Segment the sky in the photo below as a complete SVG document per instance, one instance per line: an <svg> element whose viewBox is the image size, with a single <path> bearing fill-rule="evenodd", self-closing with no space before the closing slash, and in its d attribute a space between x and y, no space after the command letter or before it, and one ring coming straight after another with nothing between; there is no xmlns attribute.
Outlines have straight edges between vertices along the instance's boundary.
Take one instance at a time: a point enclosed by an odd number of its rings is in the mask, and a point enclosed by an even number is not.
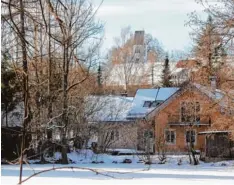
<svg viewBox="0 0 234 185"><path fill-rule="evenodd" d="M205 16L202 6L196 3L195 0L104 0L97 14L97 18L104 23L105 27L105 33L103 47L104 50L109 48L114 45L114 38L119 36L122 28L127 26L131 26L131 31L140 30L145 30L146 33L149 33L156 37L163 46L166 51L177 50L185 50L190 47L191 47L192 41L189 35L190 28L184 24L189 20L188 14L195 11L201 16ZM93 0L96 5L102 1L100 0Z"/></svg>

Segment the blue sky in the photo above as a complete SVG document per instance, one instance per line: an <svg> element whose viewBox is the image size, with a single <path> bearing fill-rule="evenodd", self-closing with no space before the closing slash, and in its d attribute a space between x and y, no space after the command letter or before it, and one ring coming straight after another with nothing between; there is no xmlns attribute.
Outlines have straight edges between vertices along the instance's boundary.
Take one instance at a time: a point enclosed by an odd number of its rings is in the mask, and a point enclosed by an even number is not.
<svg viewBox="0 0 234 185"><path fill-rule="evenodd" d="M150 33L159 40L167 51L176 50L183 50L191 46L192 41L189 35L190 28L185 26L185 22L189 20L188 13L195 11L200 15L205 17L205 14L203 12L203 8L194 1L196 0L104 0L104 1L97 14L98 19L99 19L105 23L105 36L103 45L103 49L110 48L114 43L113 38L120 35L121 28L131 25L132 31L139 30L145 30L146 33ZM95 4L98 4L102 0L94 0Z"/></svg>

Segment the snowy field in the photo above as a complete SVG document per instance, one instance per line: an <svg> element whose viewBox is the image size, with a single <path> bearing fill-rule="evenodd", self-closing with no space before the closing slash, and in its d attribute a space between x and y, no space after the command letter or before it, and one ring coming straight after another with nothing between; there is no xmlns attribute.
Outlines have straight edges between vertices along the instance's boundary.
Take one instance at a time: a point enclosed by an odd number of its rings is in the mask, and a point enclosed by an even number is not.
<svg viewBox="0 0 234 185"><path fill-rule="evenodd" d="M148 184L146 185L156 184L163 185L165 184L196 185L204 184L209 185L234 185L234 161L226 161L214 163L201 163L197 166L190 165L186 156L168 156L166 164L158 164L157 156L153 156L155 164L150 165L150 167L139 162L138 156L113 156L107 155L91 156L89 155L83 156L73 153L68 156L77 164L62 165L58 164L47 164L43 165L35 164L31 164L30 167L26 165L24 166L23 179L24 179L36 172L54 167L65 167L72 166L84 169L62 169L43 173L31 179L24 183L26 185L77 185L79 184L84 185L88 184L99 185L119 184L123 185L138 184ZM16 185L18 181L19 169L19 165L1 165L1 185ZM127 158L132 160L132 164L124 164L120 162ZM96 170L98 174L87 169L85 168L91 168ZM95 160L95 161L104 162L98 164L90 163ZM182 161L182 165L177 164L180 158ZM59 158L58 154L55 158Z"/></svg>

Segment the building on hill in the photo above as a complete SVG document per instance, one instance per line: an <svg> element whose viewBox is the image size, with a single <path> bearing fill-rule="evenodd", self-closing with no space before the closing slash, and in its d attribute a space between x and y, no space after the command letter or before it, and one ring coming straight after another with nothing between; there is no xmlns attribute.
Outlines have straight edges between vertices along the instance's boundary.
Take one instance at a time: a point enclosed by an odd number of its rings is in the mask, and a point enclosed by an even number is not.
<svg viewBox="0 0 234 185"><path fill-rule="evenodd" d="M145 43L145 32L143 31L135 31L134 37L133 54L133 60L130 62L137 63L143 63L147 62L147 47Z"/></svg>
<svg viewBox="0 0 234 185"><path fill-rule="evenodd" d="M188 59L186 60L181 60L177 62L174 68L174 69L171 74L171 78L172 82L175 86L179 86L185 82L192 79L192 74L197 72L198 71L198 67L199 63L197 60L193 59Z"/></svg>
<svg viewBox="0 0 234 185"><path fill-rule="evenodd" d="M125 92L131 96L135 94L136 90L140 88L149 88L156 87L160 86L162 74L164 63L160 57L156 53L147 50L148 47L145 41L145 35L144 31L135 31L134 38L125 44L127 45L120 48L115 48L112 54L112 64L109 70L110 70L109 74L104 83L106 87L112 89L121 93ZM176 62L169 62L170 69L176 77L177 75Z"/></svg>
<svg viewBox="0 0 234 185"><path fill-rule="evenodd" d="M134 37L129 39L123 46L119 46L115 48L113 48L112 52L112 56L111 61L112 65L115 65L129 63L143 63L147 62L147 47L145 43L145 32L143 31L135 31Z"/></svg>
<svg viewBox="0 0 234 185"><path fill-rule="evenodd" d="M113 66L113 68L105 83L106 87L108 87L114 89L122 89L122 91L127 91L130 96L134 95L137 89L146 88L159 87L161 83L162 74L164 62L158 62L156 63L140 63L132 65L133 64L123 65L121 64ZM180 77L182 76L178 76L180 71L179 71L175 68L176 64L177 63L171 62L170 64L170 68L172 72L173 75L174 73L173 83L183 82L187 79L186 76Z"/></svg>

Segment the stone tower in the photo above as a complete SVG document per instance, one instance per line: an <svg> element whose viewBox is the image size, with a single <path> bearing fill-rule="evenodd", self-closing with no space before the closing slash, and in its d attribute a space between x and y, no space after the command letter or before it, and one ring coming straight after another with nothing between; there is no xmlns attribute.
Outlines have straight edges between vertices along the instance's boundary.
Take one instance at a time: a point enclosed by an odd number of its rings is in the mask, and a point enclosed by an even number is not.
<svg viewBox="0 0 234 185"><path fill-rule="evenodd" d="M144 37L145 39L145 32L143 31L135 31L134 38L134 44L133 49L134 59L133 61L137 63L144 63L146 60L146 47Z"/></svg>

